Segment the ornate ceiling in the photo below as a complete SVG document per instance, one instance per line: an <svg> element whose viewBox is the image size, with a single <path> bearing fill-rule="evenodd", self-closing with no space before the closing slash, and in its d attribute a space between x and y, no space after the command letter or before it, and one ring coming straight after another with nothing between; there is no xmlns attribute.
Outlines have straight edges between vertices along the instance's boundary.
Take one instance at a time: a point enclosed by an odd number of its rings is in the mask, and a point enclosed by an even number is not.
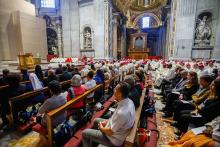
<svg viewBox="0 0 220 147"><path fill-rule="evenodd" d="M139 18L140 15L146 14L150 14L150 16L155 16L157 20L161 18L160 17L161 11L160 11L162 7L166 5L167 0L113 0L113 2L120 11L128 18L127 23L127 27L130 28L136 28L136 26L135 22L137 21L136 18Z"/></svg>

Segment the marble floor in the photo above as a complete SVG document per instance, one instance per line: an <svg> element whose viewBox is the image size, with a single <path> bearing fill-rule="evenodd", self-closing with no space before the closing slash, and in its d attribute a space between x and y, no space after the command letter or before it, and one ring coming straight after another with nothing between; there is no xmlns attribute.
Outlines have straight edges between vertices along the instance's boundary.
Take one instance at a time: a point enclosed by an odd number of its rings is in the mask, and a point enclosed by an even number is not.
<svg viewBox="0 0 220 147"><path fill-rule="evenodd" d="M154 95L156 102L155 107L157 112L156 115L157 125L157 129L158 129L160 133L160 137L157 143L157 146L160 147L166 147L167 145L170 141L174 141L175 134L174 133L174 129L170 124L170 122L162 118L162 114L164 114L158 110L162 109L164 106L164 105L161 101L161 96L156 94Z"/></svg>

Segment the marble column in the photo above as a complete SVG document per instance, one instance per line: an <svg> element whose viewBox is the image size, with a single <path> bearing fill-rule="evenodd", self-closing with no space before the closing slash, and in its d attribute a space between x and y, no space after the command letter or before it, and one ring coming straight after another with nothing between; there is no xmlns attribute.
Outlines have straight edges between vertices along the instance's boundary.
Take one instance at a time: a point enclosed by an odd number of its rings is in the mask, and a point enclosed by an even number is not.
<svg viewBox="0 0 220 147"><path fill-rule="evenodd" d="M117 19L118 15L116 15L118 14L114 15L113 20L113 58L116 59L117 59L117 38L118 40L117 35Z"/></svg>
<svg viewBox="0 0 220 147"><path fill-rule="evenodd" d="M126 27L124 24L123 29L121 35L121 56L122 58L126 56Z"/></svg>
<svg viewBox="0 0 220 147"><path fill-rule="evenodd" d="M108 0L106 0L104 3L104 23L105 21L104 28L104 33L105 31L104 36L105 40L104 41L104 58L106 58L107 60L108 56L108 48L109 34L108 36L109 28L108 29L109 21L109 5Z"/></svg>
<svg viewBox="0 0 220 147"><path fill-rule="evenodd" d="M62 35L62 27L61 26L57 26L57 30L58 40L58 47L59 53L59 57L63 57L63 48Z"/></svg>
<svg viewBox="0 0 220 147"><path fill-rule="evenodd" d="M64 57L77 57L80 55L80 51L79 42L80 44L79 37L79 10L78 1L76 0L62 0L61 2L60 0L61 6L61 10L63 33L64 54Z"/></svg>

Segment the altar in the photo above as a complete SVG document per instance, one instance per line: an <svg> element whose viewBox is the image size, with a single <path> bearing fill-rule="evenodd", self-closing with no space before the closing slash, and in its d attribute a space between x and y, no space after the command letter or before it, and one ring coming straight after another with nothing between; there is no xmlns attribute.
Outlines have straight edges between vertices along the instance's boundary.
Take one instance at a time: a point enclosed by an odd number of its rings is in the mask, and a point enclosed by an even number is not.
<svg viewBox="0 0 220 147"><path fill-rule="evenodd" d="M149 49L147 47L147 33L134 33L136 34L131 34L130 45L128 52L128 54L129 58L136 59L147 59L148 57Z"/></svg>

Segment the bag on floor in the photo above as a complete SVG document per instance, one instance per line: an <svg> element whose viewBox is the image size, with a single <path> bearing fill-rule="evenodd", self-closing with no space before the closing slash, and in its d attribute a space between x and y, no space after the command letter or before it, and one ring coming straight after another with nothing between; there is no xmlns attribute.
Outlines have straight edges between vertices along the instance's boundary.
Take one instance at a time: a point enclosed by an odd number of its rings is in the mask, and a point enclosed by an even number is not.
<svg viewBox="0 0 220 147"><path fill-rule="evenodd" d="M19 112L18 113L18 119L19 123L23 124L30 120L31 116L32 116L31 113L32 112L28 112L24 110L23 110Z"/></svg>
<svg viewBox="0 0 220 147"><path fill-rule="evenodd" d="M62 146L71 138L72 134L72 129L67 120L65 121L61 124L57 126L54 130L54 142L55 146L59 146L58 147Z"/></svg>
<svg viewBox="0 0 220 147"><path fill-rule="evenodd" d="M141 115L141 117L146 117L150 116L150 117L156 112L155 109L155 104L156 100L155 102L151 97L147 96L145 96L143 105Z"/></svg>
<svg viewBox="0 0 220 147"><path fill-rule="evenodd" d="M142 128L138 128L137 131L137 143L138 147L142 147L146 145L144 144L149 141L150 141L150 139L152 131L153 131L157 132L158 136L157 134L157 139L159 139L159 131L157 129L153 129L149 130Z"/></svg>
<svg viewBox="0 0 220 147"><path fill-rule="evenodd" d="M81 127L85 125L86 124L88 123L86 122L90 122L92 118L93 113L91 112L93 111L88 110L83 116L82 115L80 119L77 123L78 125L77 126Z"/></svg>

